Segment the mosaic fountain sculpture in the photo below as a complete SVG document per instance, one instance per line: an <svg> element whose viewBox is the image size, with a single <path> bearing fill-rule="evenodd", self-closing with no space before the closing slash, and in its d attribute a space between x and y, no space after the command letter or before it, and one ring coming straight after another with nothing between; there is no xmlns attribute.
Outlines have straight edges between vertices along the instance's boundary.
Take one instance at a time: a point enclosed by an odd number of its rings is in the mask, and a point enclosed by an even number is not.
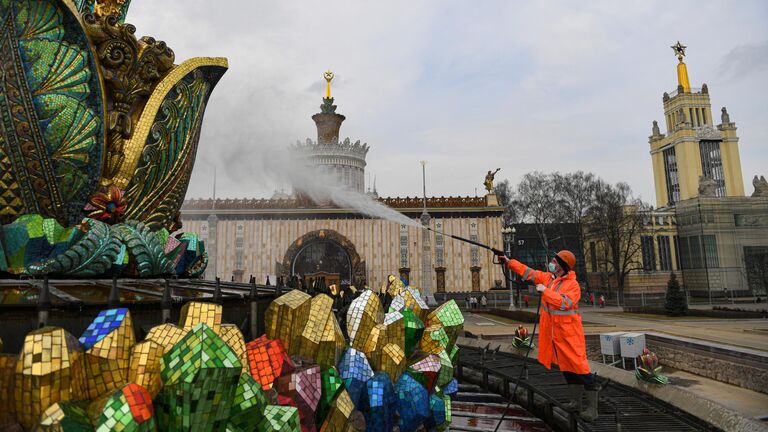
<svg viewBox="0 0 768 432"><path fill-rule="evenodd" d="M332 299L324 293L313 297L295 289L272 301L265 316L266 334L247 343L237 326L222 323L222 306L214 303L190 302L183 307L179 324L164 323L151 328L143 341L136 342L130 311L126 307L101 311L79 338L59 327L44 327L27 334L20 355L0 354L0 384L9 391L0 392L0 430L17 422L26 430L87 431L123 430L128 431L391 431L396 425L400 431L445 430L451 424L451 398L458 387L453 375L458 349L455 344L464 320L454 300L430 311L415 288L400 285L388 313L384 313L377 294L364 289L347 310L348 341L342 333L332 307Z"/></svg>
<svg viewBox="0 0 768 432"><path fill-rule="evenodd" d="M208 260L203 244L194 233L168 235L180 229L179 212L193 168L204 111L209 95L228 66L225 58L194 58L176 65L173 51L164 42L148 37L135 37L136 27L124 22L130 0L0 0L0 153L0 249L0 274L35 276L51 275L85 277L112 275L149 276L169 273L193 277L203 271Z"/></svg>

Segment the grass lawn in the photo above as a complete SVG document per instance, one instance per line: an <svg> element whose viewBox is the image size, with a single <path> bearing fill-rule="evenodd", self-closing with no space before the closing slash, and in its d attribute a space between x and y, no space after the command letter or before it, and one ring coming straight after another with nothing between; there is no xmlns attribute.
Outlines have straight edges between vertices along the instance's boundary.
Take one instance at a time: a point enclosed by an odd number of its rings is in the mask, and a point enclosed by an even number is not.
<svg viewBox="0 0 768 432"><path fill-rule="evenodd" d="M596 312L597 314L601 314L614 316L619 317L626 317L643 319L666 320L674 321L681 320L716 320L721 318L710 317L696 316L676 316L676 317L664 315L656 314L635 313L625 312Z"/></svg>

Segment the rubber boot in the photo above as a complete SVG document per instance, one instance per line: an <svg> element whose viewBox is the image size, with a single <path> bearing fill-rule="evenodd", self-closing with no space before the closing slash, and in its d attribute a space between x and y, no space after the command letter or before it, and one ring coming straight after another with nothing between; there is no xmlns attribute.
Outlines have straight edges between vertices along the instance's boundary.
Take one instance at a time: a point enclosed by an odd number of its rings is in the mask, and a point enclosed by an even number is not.
<svg viewBox="0 0 768 432"><path fill-rule="evenodd" d="M584 410L580 414L581 418L587 422L591 422L598 418L598 390L585 390L586 398L586 406Z"/></svg>
<svg viewBox="0 0 768 432"><path fill-rule="evenodd" d="M575 410L580 412L582 409L582 398L584 391L584 386L581 384L568 384L568 386L571 398L571 401L563 405L567 411Z"/></svg>

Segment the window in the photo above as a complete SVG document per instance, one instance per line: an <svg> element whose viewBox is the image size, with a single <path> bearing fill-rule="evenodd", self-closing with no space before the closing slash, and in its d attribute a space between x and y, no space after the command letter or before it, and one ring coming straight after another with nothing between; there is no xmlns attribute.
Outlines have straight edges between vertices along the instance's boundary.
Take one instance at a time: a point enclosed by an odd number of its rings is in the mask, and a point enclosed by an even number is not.
<svg viewBox="0 0 768 432"><path fill-rule="evenodd" d="M724 197L726 193L723 167L720 149L720 141L710 140L700 140L700 151L703 175L716 181L716 197Z"/></svg>
<svg viewBox="0 0 768 432"><path fill-rule="evenodd" d="M689 251L688 246L689 245L688 238L684 237L679 239L678 248L679 257L681 262L681 266L680 268L684 269L688 269L692 268L691 264Z"/></svg>
<svg viewBox="0 0 768 432"><path fill-rule="evenodd" d="M697 107L695 112L696 114L696 118L697 126L701 126L700 111L699 107L698 109Z"/></svg>
<svg viewBox="0 0 768 432"><path fill-rule="evenodd" d="M676 160L675 148L671 147L663 151L666 184L667 188L667 197L669 205L673 205L680 200L680 190Z"/></svg>
<svg viewBox="0 0 768 432"><path fill-rule="evenodd" d="M657 239L659 256L659 260L660 270L664 271L668 271L672 270L672 263L669 236L658 236Z"/></svg>
<svg viewBox="0 0 768 432"><path fill-rule="evenodd" d="M681 264L681 260L680 243L679 238L677 235L673 236L673 240L675 249L675 264L677 269L679 270L683 268Z"/></svg>
<svg viewBox="0 0 768 432"><path fill-rule="evenodd" d="M703 248L704 256L707 268L715 268L719 267L719 260L717 252L716 238L715 235L702 235L703 244Z"/></svg>
<svg viewBox="0 0 768 432"><path fill-rule="evenodd" d="M653 236L641 236L642 257L643 261L643 266L644 270L649 271L655 270L655 257L653 240Z"/></svg>
<svg viewBox="0 0 768 432"><path fill-rule="evenodd" d="M693 126L694 122L694 119L693 108L689 108L689 117L691 125Z"/></svg>
<svg viewBox="0 0 768 432"><path fill-rule="evenodd" d="M700 236L692 236L688 238L688 244L690 255L689 263L691 268L695 269L702 268L702 254L700 240Z"/></svg>
<svg viewBox="0 0 768 432"><path fill-rule="evenodd" d="M704 125L707 125L707 122L706 109L704 108L701 109L702 113L702 116Z"/></svg>
<svg viewBox="0 0 768 432"><path fill-rule="evenodd" d="M593 241L589 243L590 250L591 270L593 272L597 272L597 268L596 247L596 243Z"/></svg>

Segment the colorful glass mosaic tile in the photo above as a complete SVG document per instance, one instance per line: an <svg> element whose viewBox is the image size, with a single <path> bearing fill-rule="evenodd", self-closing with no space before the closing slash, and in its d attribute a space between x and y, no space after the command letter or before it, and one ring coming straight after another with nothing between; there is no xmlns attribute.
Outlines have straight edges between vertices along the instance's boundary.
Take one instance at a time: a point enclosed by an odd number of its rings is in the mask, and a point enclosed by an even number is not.
<svg viewBox="0 0 768 432"><path fill-rule="evenodd" d="M189 429L192 425L203 430L224 428L236 392L242 366L234 351L209 327L204 323L199 323L161 359L161 376L163 387L156 397L156 407L160 421L167 429L172 431Z"/></svg>
<svg viewBox="0 0 768 432"><path fill-rule="evenodd" d="M216 334L220 334L222 319L222 306L214 303L196 302L188 302L181 308L179 326L187 332L200 323L204 323L213 330Z"/></svg>
<svg viewBox="0 0 768 432"><path fill-rule="evenodd" d="M151 395L141 385L130 383L110 394L95 399L88 407L88 412L97 432L118 431L136 432L149 431L155 431L157 427L155 421Z"/></svg>
<svg viewBox="0 0 768 432"><path fill-rule="evenodd" d="M380 353L380 371L386 372L390 377L394 383L405 369L406 363L406 357L401 346L393 343L389 343L383 347Z"/></svg>
<svg viewBox="0 0 768 432"><path fill-rule="evenodd" d="M459 391L458 390L458 383L456 379L452 378L446 386L444 387L443 392L448 395L450 395L454 394Z"/></svg>
<svg viewBox="0 0 768 432"><path fill-rule="evenodd" d="M372 328L378 324L382 324L384 320L384 313L378 296L370 290L363 290L361 294L355 299L351 303L348 309L346 317L347 332L350 339L350 345L356 349L362 350Z"/></svg>
<svg viewBox="0 0 768 432"><path fill-rule="evenodd" d="M419 317L423 322L426 319L429 309L426 303L422 298L418 290L413 287L408 286L410 287L406 287L403 293L405 308L411 309L417 317Z"/></svg>
<svg viewBox="0 0 768 432"><path fill-rule="evenodd" d="M298 352L299 341L298 339L306 321L310 314L310 302L311 296L299 290L293 290L274 300L267 309L265 316L266 335L271 339L280 339L289 353L294 354Z"/></svg>
<svg viewBox="0 0 768 432"><path fill-rule="evenodd" d="M14 394L11 390L13 385L17 358L18 356L10 354L0 354L0 389L9 389L6 391L0 391L0 430L16 422L15 417Z"/></svg>
<svg viewBox="0 0 768 432"><path fill-rule="evenodd" d="M252 431L256 429L258 422L262 415L267 405L266 399L259 383L254 380L248 373L242 373L239 379L237 388L230 411L228 423L228 427L232 427L245 431Z"/></svg>
<svg viewBox="0 0 768 432"><path fill-rule="evenodd" d="M383 372L379 372L366 382L367 390L367 403L364 409L364 413L366 421L366 430L376 432L390 432L394 426L395 414L397 407L397 403L393 386L389 375Z"/></svg>
<svg viewBox="0 0 768 432"><path fill-rule="evenodd" d="M249 369L252 376L264 389L268 389L272 388L274 382L281 374L290 373L295 367L282 344L281 340L271 340L265 335L262 336L246 344Z"/></svg>
<svg viewBox="0 0 768 432"><path fill-rule="evenodd" d="M369 360L371 366L375 369L380 369L380 352L386 337L386 326L383 324L378 324L372 328L363 347L363 351Z"/></svg>
<svg viewBox="0 0 768 432"><path fill-rule="evenodd" d="M287 398L289 405L296 406L299 410L301 421L303 425L313 425L316 411L321 397L322 388L321 383L321 375L319 366L314 366L306 368L294 370L292 373L279 377L276 382L275 387L280 395Z"/></svg>
<svg viewBox="0 0 768 432"><path fill-rule="evenodd" d="M433 428L439 431L446 430L451 421L451 399L446 395L431 394L429 399L430 417L425 422L425 426L428 428Z"/></svg>
<svg viewBox="0 0 768 432"><path fill-rule="evenodd" d="M373 371L363 353L353 348L348 348L340 360L338 368L339 372L351 399L355 406L359 406L366 389L365 384L373 375Z"/></svg>
<svg viewBox="0 0 768 432"><path fill-rule="evenodd" d="M427 389L429 391L434 388L434 385L441 367L440 358L438 355L425 353L418 357L408 366L408 370L415 372L424 377L424 381L422 383Z"/></svg>
<svg viewBox="0 0 768 432"><path fill-rule="evenodd" d="M244 337L238 326L231 324L221 324L220 336L225 343L233 350L240 360L241 364L246 368L248 363Z"/></svg>
<svg viewBox="0 0 768 432"><path fill-rule="evenodd" d="M436 385L443 387L448 384L453 377L454 373L453 365L445 350L441 350L438 354L440 361L441 366L436 380Z"/></svg>
<svg viewBox="0 0 768 432"><path fill-rule="evenodd" d="M341 389L341 390L331 404L329 413L323 422L319 432L350 432L353 430L349 421L354 410L354 405L348 393L345 389Z"/></svg>
<svg viewBox="0 0 768 432"><path fill-rule="evenodd" d="M88 432L94 430L85 408L79 403L70 401L64 402L57 402L47 408L43 413L41 417L40 422L35 429L36 431L67 432Z"/></svg>
<svg viewBox="0 0 768 432"><path fill-rule="evenodd" d="M443 327L449 339L448 348L454 345L463 327L464 319L462 314L458 306L454 300L449 300L430 313L427 318L428 327L439 323Z"/></svg>
<svg viewBox="0 0 768 432"><path fill-rule="evenodd" d="M401 312L405 320L404 329L405 346L404 349L407 356L412 355L418 346L424 330L424 323L409 309L405 308Z"/></svg>
<svg viewBox="0 0 768 432"><path fill-rule="evenodd" d="M14 400L17 419L24 428L30 429L38 422L43 411L56 402L73 399L79 394L78 363L83 354L81 346L75 337L59 327L43 327L27 334L24 340L24 344L16 365L14 376Z"/></svg>
<svg viewBox="0 0 768 432"><path fill-rule="evenodd" d="M164 353L164 347L152 340L146 340L135 345L132 349L129 369L128 380L143 387L154 397L159 391L162 385L160 377L160 361Z"/></svg>
<svg viewBox="0 0 768 432"><path fill-rule="evenodd" d="M313 358L320 365L324 367L334 366L337 362L346 345L344 337L332 309L333 305L333 299L323 293L311 298L309 313L305 324L299 335L297 353L303 356Z"/></svg>
<svg viewBox="0 0 768 432"><path fill-rule="evenodd" d="M426 388L417 381L409 374L406 373L401 375L396 384L395 389L397 400L397 410L400 416L399 421L400 431L405 432L413 432L430 416L429 403L429 397Z"/></svg>
<svg viewBox="0 0 768 432"><path fill-rule="evenodd" d="M439 352L447 347L449 343L449 339L441 324L435 324L426 328L423 333L420 343L420 349L425 352L435 354L439 354Z"/></svg>
<svg viewBox="0 0 768 432"><path fill-rule="evenodd" d="M343 380L334 366L321 370L321 396L315 416L317 424L322 424L326 417L330 409L331 404L343 386Z"/></svg>
<svg viewBox="0 0 768 432"><path fill-rule="evenodd" d="M299 414L297 408L289 406L267 405L264 411L263 416L259 422L256 430L259 432L299 432L301 429L299 418Z"/></svg>
<svg viewBox="0 0 768 432"><path fill-rule="evenodd" d="M172 347L186 335L187 331L173 324L165 323L153 327L147 334L145 340L153 340L163 347L164 352L168 352Z"/></svg>
<svg viewBox="0 0 768 432"><path fill-rule="evenodd" d="M83 371L83 390L86 399L92 399L113 391L128 383L128 372L132 347L135 343L135 336L130 312L125 308L102 310L81 336L80 341L87 350L80 360Z"/></svg>

